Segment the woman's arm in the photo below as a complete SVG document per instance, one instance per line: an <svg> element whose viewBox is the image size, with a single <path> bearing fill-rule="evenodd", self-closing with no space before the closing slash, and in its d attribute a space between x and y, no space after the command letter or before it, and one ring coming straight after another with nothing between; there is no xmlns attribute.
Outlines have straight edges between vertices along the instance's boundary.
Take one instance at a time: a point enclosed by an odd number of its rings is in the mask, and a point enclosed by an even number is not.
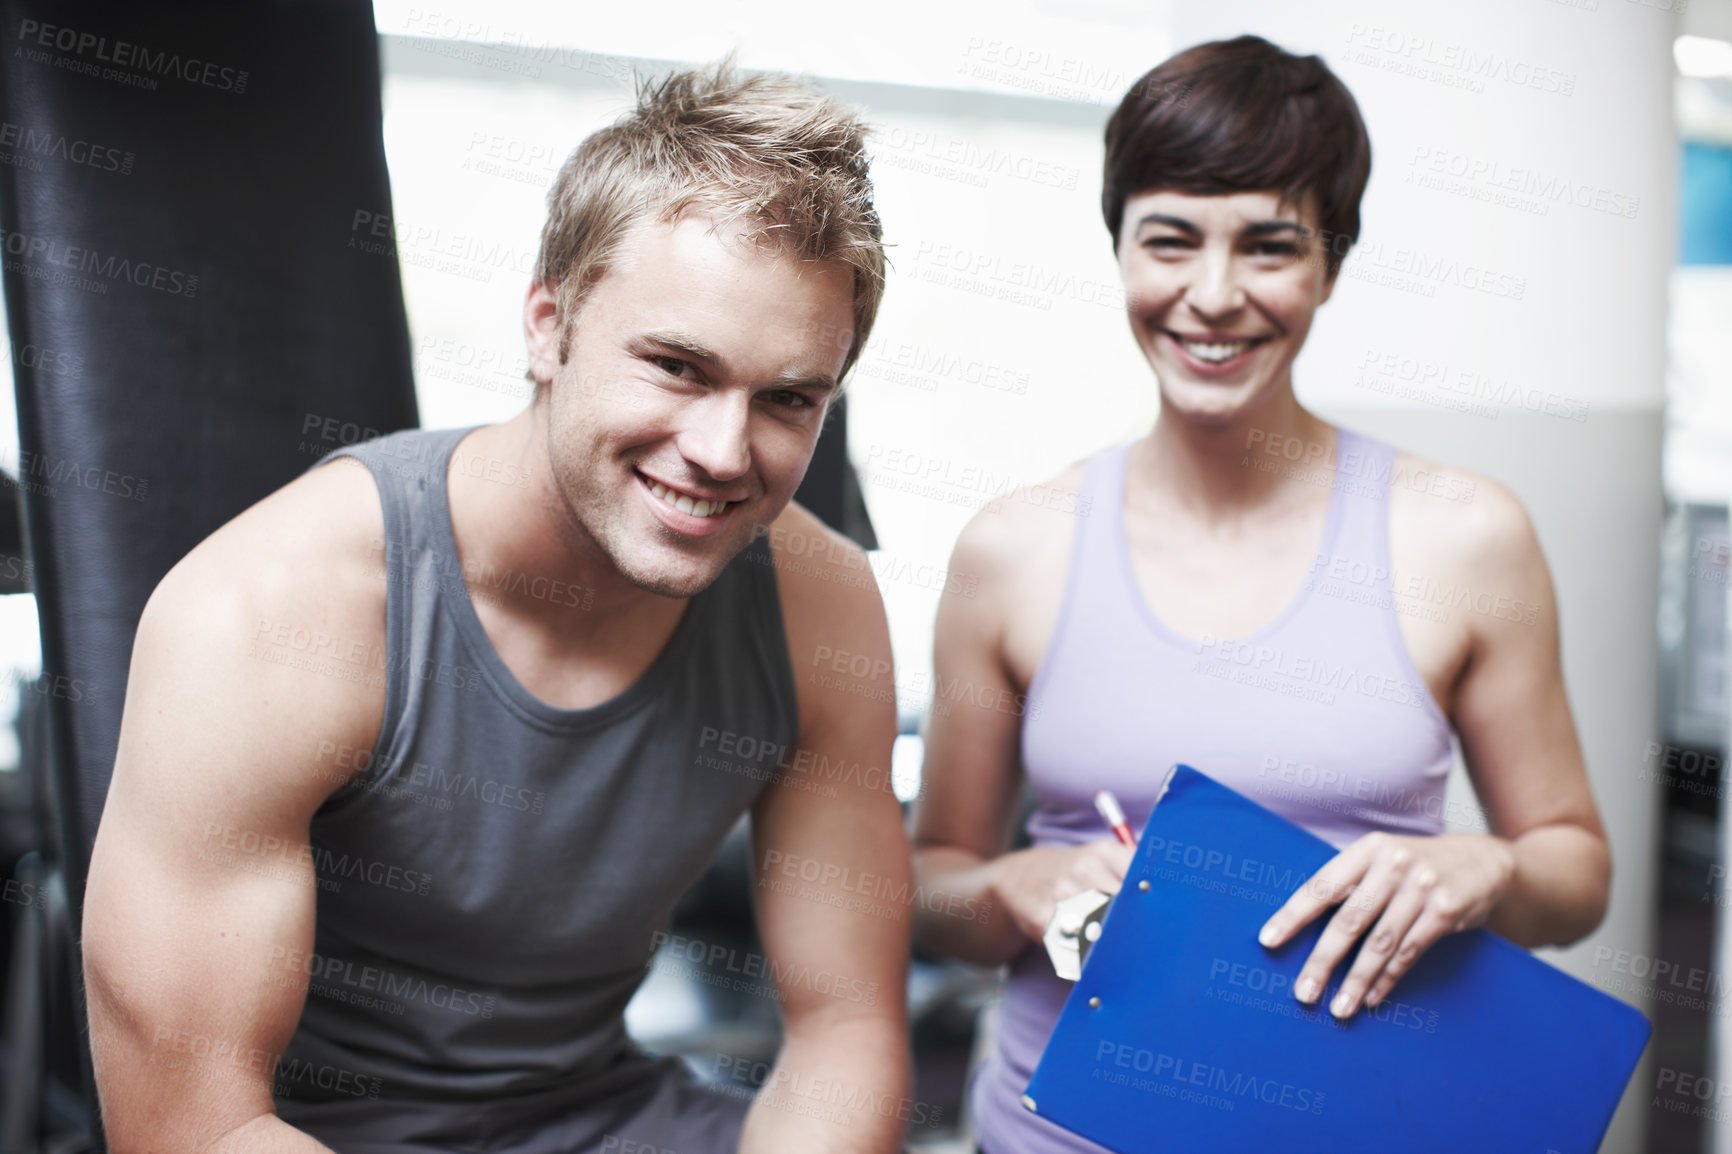
<svg viewBox="0 0 1732 1154"><path fill-rule="evenodd" d="M1481 485L1483 504L1474 558L1477 571L1473 650L1454 697L1453 719L1468 770L1491 827L1510 840L1516 856L1513 876L1486 925L1521 945L1567 944L1588 934L1604 916L1609 892L1611 864L1607 838L1591 791L1562 676L1556 601L1549 571L1530 522L1519 502L1499 485Z"/></svg>
<svg viewBox="0 0 1732 1154"><path fill-rule="evenodd" d="M1370 933L1330 1009L1345 1018L1364 1001L1375 1006L1428 947L1447 934L1484 925L1525 946L1568 943L1588 933L1605 913L1611 861L1562 683L1555 594L1530 521L1517 500L1499 485L1481 481L1473 505L1452 507L1418 494L1407 502L1409 517L1391 519L1427 545L1420 579L1471 593L1450 611L1467 614L1468 654L1451 696L1451 713L1468 769L1495 835L1447 834L1429 838L1371 834L1351 844L1306 883L1268 922L1261 941L1275 947L1332 906L1339 905L1294 986L1301 1001L1315 1001L1355 941Z"/></svg>
<svg viewBox="0 0 1732 1154"><path fill-rule="evenodd" d="M1132 853L1110 839L1074 849L1035 848L1004 853L1021 794L1020 735L1024 717L1025 687L1013 672L1005 651L1006 627L1031 579L1062 589L1069 542L1039 541L1039 553L1030 548L1037 533L1051 534L1051 511L1004 508L981 513L962 532L952 556L950 571L977 579L973 597L942 597L935 628L935 696L927 730L921 795L915 813L914 863L923 899L916 903L915 940L933 952L991 966L1010 960L1040 936L1056 902L1088 888L1116 892ZM1058 559L1041 574L1035 556Z"/></svg>

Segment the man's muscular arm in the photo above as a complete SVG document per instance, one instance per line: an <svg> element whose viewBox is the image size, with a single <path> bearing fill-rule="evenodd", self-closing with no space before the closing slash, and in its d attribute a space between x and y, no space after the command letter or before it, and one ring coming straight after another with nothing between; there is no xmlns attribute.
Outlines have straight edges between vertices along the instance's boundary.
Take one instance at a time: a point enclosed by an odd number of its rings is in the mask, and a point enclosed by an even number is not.
<svg viewBox="0 0 1732 1154"><path fill-rule="evenodd" d="M799 749L778 781L767 786L753 812L758 926L782 997L785 1043L748 1116L740 1143L743 1153L896 1151L910 1112L905 996L912 885L908 843L889 775L896 723L889 637L882 604L863 552L792 504L770 532L800 710ZM832 773L804 772L801 765L830 767Z"/></svg>
<svg viewBox="0 0 1732 1154"><path fill-rule="evenodd" d="M274 1067L296 1028L307 991L306 972L285 959L306 957L314 942L315 874L309 847L309 822L316 808L354 772L319 754L321 747L370 747L383 717L383 669L316 638L360 640L375 657L383 647L384 583L363 569L383 523L372 479L356 461L337 461L299 479L226 525L172 569L152 595L136 634L114 775L93 850L83 924L84 963L92 1045L104 1124L112 1154L253 1154L325 1151L326 1147L275 1118L272 1094Z"/></svg>

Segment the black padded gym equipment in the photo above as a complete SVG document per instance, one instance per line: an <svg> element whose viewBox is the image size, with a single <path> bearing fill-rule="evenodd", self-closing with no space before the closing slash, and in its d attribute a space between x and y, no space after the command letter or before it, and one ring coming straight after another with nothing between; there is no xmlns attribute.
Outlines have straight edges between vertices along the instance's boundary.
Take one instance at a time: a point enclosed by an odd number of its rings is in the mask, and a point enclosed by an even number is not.
<svg viewBox="0 0 1732 1154"><path fill-rule="evenodd" d="M167 570L212 530L297 475L342 438L417 425L409 342L397 260L348 245L360 222L392 210L381 133L379 56L372 9L365 0L251 0L248 4L0 1L0 244L19 421L23 526L41 623L44 781L52 827L43 838L49 886L66 904L45 921L73 939L46 954L68 972L54 977L79 990L76 938L89 853L112 769L134 630L147 597ZM58 1047L76 1038L75 1092L93 1104L82 1001L74 996L72 1022L50 1015L41 1032ZM13 1078L41 1069L44 1039L18 1038L8 1063ZM47 1124L11 1116L3 1131L34 1144ZM52 1078L21 1106L44 1116Z"/></svg>

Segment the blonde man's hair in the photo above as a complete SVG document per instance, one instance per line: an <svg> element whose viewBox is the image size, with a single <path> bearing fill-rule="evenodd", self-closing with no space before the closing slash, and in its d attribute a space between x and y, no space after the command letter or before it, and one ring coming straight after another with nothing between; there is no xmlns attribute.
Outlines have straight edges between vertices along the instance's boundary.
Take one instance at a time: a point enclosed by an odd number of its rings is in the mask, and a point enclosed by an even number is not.
<svg viewBox="0 0 1732 1154"><path fill-rule="evenodd" d="M853 268L853 332L831 337L850 340L842 376L854 363L872 328L884 287L885 257L864 144L867 128L858 115L792 75L769 73L740 77L729 58L711 68L682 71L639 86L636 108L584 140L564 162L548 195L548 214L533 275L537 284L556 284L560 364L568 359L571 324L586 296L611 268L631 227L645 220L671 221L686 209L701 209L726 220L739 220L761 241L806 261L842 261Z"/></svg>

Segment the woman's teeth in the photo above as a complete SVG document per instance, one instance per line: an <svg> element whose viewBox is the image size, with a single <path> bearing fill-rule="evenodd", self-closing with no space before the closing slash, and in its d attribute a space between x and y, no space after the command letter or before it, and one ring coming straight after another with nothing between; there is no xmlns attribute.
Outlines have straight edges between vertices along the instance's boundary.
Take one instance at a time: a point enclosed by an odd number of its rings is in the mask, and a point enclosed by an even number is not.
<svg viewBox="0 0 1732 1154"><path fill-rule="evenodd" d="M1180 342L1187 352L1198 359L1213 363L1221 363L1232 359L1247 351L1257 342L1253 340L1230 342L1202 342L1186 340L1181 337Z"/></svg>
<svg viewBox="0 0 1732 1154"><path fill-rule="evenodd" d="M683 494L679 494L659 482L654 482L650 487L653 495L671 507L688 514L700 517L708 517L720 514L726 507L728 503L723 501L697 500Z"/></svg>

